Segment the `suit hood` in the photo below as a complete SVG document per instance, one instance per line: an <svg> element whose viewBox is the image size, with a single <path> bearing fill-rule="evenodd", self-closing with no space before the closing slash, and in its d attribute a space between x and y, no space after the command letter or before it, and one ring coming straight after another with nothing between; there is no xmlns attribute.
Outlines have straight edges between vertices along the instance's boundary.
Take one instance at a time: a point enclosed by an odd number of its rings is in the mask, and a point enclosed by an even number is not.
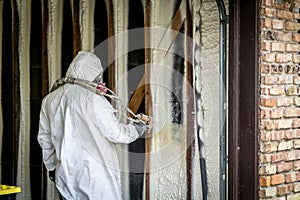
<svg viewBox="0 0 300 200"><path fill-rule="evenodd" d="M100 60L95 54L89 52L81 51L80 51L74 59L70 65L66 73L66 77L70 77L87 80L89 81L93 81L97 78L102 75L103 71Z"/></svg>

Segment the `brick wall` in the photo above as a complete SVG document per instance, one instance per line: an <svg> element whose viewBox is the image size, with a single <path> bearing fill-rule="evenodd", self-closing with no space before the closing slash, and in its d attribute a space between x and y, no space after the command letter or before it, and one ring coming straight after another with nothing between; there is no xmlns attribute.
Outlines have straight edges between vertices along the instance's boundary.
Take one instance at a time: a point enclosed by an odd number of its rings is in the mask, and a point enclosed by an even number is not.
<svg viewBox="0 0 300 200"><path fill-rule="evenodd" d="M300 199L300 103L299 90L300 78L298 75L300 71L300 13L289 12L289 3L274 3L280 1L270 0L261 0L260 11L260 103L260 127L259 178L259 183L260 187L259 194L260 199L272 199L289 200Z"/></svg>

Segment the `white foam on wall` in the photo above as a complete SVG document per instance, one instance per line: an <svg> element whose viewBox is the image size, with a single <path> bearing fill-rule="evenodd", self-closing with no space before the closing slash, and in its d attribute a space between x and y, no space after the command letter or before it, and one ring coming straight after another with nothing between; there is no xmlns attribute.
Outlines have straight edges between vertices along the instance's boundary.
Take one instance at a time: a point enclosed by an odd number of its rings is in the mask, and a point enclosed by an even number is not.
<svg viewBox="0 0 300 200"><path fill-rule="evenodd" d="M169 88L173 85L170 72L173 62L173 55L160 50L152 50L151 80L151 87L153 106L153 118L155 123L153 128L154 136L151 141L152 145L150 161L151 170L150 177L150 199L186 199L186 162L185 158L186 144L186 124L178 125L171 122L171 108ZM193 1L194 40L202 45L199 51L194 52L194 56L199 58L200 65L195 72L198 79L197 90L201 92L201 99L197 100L197 104L201 109L201 113L197 113L198 122L203 128L205 148L205 155L207 159L209 194L209 199L217 199L219 195L219 186L217 180L219 180L219 53L219 26L218 9L215 1L203 0L201 1ZM19 42L21 93L21 116L20 145L18 171L18 182L22 188L22 199L29 199L30 195L29 159L30 113L30 65L29 61L30 11L31 0L18 0L18 9L20 16L20 35ZM47 37L49 76L49 88L61 75L61 41L63 1L59 0L49 0L49 17ZM116 82L116 91L124 102L128 102L127 89L127 55L118 56L128 48L127 35L123 34L122 38L116 37L116 72L115 76ZM80 0L80 28L82 43L82 49L87 50L94 48L94 11L95 0ZM151 27L162 28L168 28L175 11L169 1L159 0L151 0ZM122 33L128 29L128 1L116 0L114 6L115 34ZM196 141L193 174L193 192L195 199L201 199L201 180L198 149ZM151 32L151 46L161 45L166 48L173 40L168 36L162 41L162 34ZM128 173L122 173L122 188L124 200L129 197L129 187ZM57 193L54 185L49 180L47 193L48 199L57 199ZM128 155L122 154L121 165L128 169ZM185 6L182 8L182 17L185 17ZM194 28L199 24L201 33ZM1 14L3 1L0 2ZM188 99L183 92L183 99ZM183 113L187 112L184 106ZM123 150L128 148L124 146Z"/></svg>
<svg viewBox="0 0 300 200"><path fill-rule="evenodd" d="M49 87L49 91L50 90L54 82L59 78L61 78L61 47L62 31L63 9L63 1L59 0L49 0L48 3L49 14L48 18L47 37L47 42L48 64ZM47 180L47 199L58 199L58 193L56 188L53 182L48 179Z"/></svg>
<svg viewBox="0 0 300 200"><path fill-rule="evenodd" d="M61 78L61 46L62 30L63 8L63 1L59 0L50 0L48 1L49 13L49 17L47 39L48 37L47 44L48 59L49 73L49 86L51 89L51 87L55 81L59 78Z"/></svg>
<svg viewBox="0 0 300 200"><path fill-rule="evenodd" d="M220 165L219 161L220 157L220 123L219 119L220 95L220 87L227 87L224 85L220 85L219 60L219 22L219 16L217 4L215 1L207 0L201 0L200 16L201 20L200 29L201 30L200 41L201 47L199 52L200 60L200 69L197 73L199 83L197 87L201 94L201 99L197 101L198 105L202 108L202 112L198 114L199 123L203 126L202 130L204 145L204 153L207 163L208 189L208 199L218 199L220 194L219 193ZM226 0L224 2L228 8L228 1Z"/></svg>
<svg viewBox="0 0 300 200"><path fill-rule="evenodd" d="M94 18L95 8L94 10L95 4L95 0L81 0L80 3L80 29L82 45L82 50L91 51L94 47Z"/></svg>
<svg viewBox="0 0 300 200"><path fill-rule="evenodd" d="M154 47L163 47L163 50L153 49L152 52L151 77L150 77L153 111L153 118L154 122L153 127L153 132L154 136L151 140L150 169L150 199L186 199L186 159L185 155L186 149L186 140L185 121L181 124L171 123L171 116L172 110L170 101L173 83L172 77L173 56L175 55L171 53L166 54L167 47L171 46L173 39L170 37L165 37L159 32L152 31L151 34L151 45ZM157 1L151 1L152 5L151 15L151 27L158 28L168 28L174 13L174 5L168 1ZM185 117L185 108L181 104L183 111L182 110L183 120ZM186 13L181 13L183 17ZM176 51L171 47L171 51ZM183 100L185 97L183 94Z"/></svg>
<svg viewBox="0 0 300 200"><path fill-rule="evenodd" d="M203 78L201 76L202 68L200 58L200 54L201 34L199 29L201 22L200 10L201 8L201 2L197 1L192 1L192 6L193 26L193 30L194 50L193 55L194 59L194 63L193 64L194 68L195 80L194 85L196 92L202 92L203 82L202 83ZM198 143L198 134L202 134L204 129L200 129L201 133L198 133L198 126L203 126L203 119L202 112L203 112L201 104L201 99L197 99L197 97L195 97L196 117L196 126L195 137L195 152L193 174L193 193L195 198L196 196L196 199L202 199L202 180L200 168L200 163L199 159L200 157Z"/></svg>
<svg viewBox="0 0 300 200"><path fill-rule="evenodd" d="M201 103L203 111L204 154L207 164L208 191L209 199L219 199L219 150L220 127L219 120L219 95L220 91L219 78L220 78L219 71L219 23L214 23L219 21L217 5L215 1L203 0L200 11L201 19L201 48L200 52L201 66L202 71L200 76L204 79L202 83L202 97Z"/></svg>
<svg viewBox="0 0 300 200"><path fill-rule="evenodd" d="M19 56L20 84L20 123L19 141L18 164L17 184L22 186L22 194L18 195L18 199L27 199L31 197L30 180L30 162L29 158L30 152L30 112L28 112L30 109L30 48L30 32L31 18L30 20L31 12L31 0L17 0L17 11L19 15L19 42L18 46Z"/></svg>
<svg viewBox="0 0 300 200"><path fill-rule="evenodd" d="M115 41L115 85L114 89L117 94L126 105L129 97L127 93L128 89L128 79L127 81L128 75L127 71L128 69L127 58L127 54L123 55L122 56L123 52L128 52L128 35L126 34L128 26L128 8L129 10L128 2L123 0L114 0L113 3L114 15L114 19ZM122 195L124 199L128 199L130 195L129 180L129 164L128 145L118 144L118 149L120 165L122 166L121 175L121 179ZM121 122L126 122L124 116L120 113L118 117ZM119 105L118 110L122 110L123 109L121 105Z"/></svg>

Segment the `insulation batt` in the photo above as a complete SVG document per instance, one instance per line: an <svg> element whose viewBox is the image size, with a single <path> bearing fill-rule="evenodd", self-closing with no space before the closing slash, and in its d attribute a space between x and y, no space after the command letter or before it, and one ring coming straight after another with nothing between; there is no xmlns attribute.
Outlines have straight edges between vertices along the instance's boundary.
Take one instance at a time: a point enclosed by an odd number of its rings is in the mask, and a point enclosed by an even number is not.
<svg viewBox="0 0 300 200"><path fill-rule="evenodd" d="M139 135L134 126L130 124L123 124L118 121L114 114L115 110L104 97L96 94L77 85L69 84L65 84L49 94L43 100L40 115L40 121L38 137L38 141L42 148L44 163L48 171L56 170L56 186L59 192L68 200L73 199L121 199L121 192L119 163L115 147L115 143L129 143L137 139ZM99 58L93 54L81 51L70 65L68 70L66 76L93 81L97 75L103 72Z"/></svg>

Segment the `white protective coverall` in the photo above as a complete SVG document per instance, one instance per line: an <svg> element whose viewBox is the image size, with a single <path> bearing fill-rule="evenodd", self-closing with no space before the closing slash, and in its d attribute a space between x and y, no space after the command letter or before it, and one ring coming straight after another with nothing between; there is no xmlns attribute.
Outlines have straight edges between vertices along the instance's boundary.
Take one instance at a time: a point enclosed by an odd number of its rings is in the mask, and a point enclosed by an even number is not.
<svg viewBox="0 0 300 200"><path fill-rule="evenodd" d="M38 141L42 149L44 163L48 171L56 170L56 186L59 192L68 200L73 199L81 200L90 199L98 200L103 199L111 200L116 199L122 199L121 194L119 164L116 150L115 143L130 143L138 138L139 134L133 125L119 123L114 114L115 111L111 105L105 98L79 86L74 84L65 84L47 95L43 100L40 115L40 120L38 137ZM100 61L97 56L92 53L80 51L67 70L66 77L72 77L92 81L103 72Z"/></svg>

